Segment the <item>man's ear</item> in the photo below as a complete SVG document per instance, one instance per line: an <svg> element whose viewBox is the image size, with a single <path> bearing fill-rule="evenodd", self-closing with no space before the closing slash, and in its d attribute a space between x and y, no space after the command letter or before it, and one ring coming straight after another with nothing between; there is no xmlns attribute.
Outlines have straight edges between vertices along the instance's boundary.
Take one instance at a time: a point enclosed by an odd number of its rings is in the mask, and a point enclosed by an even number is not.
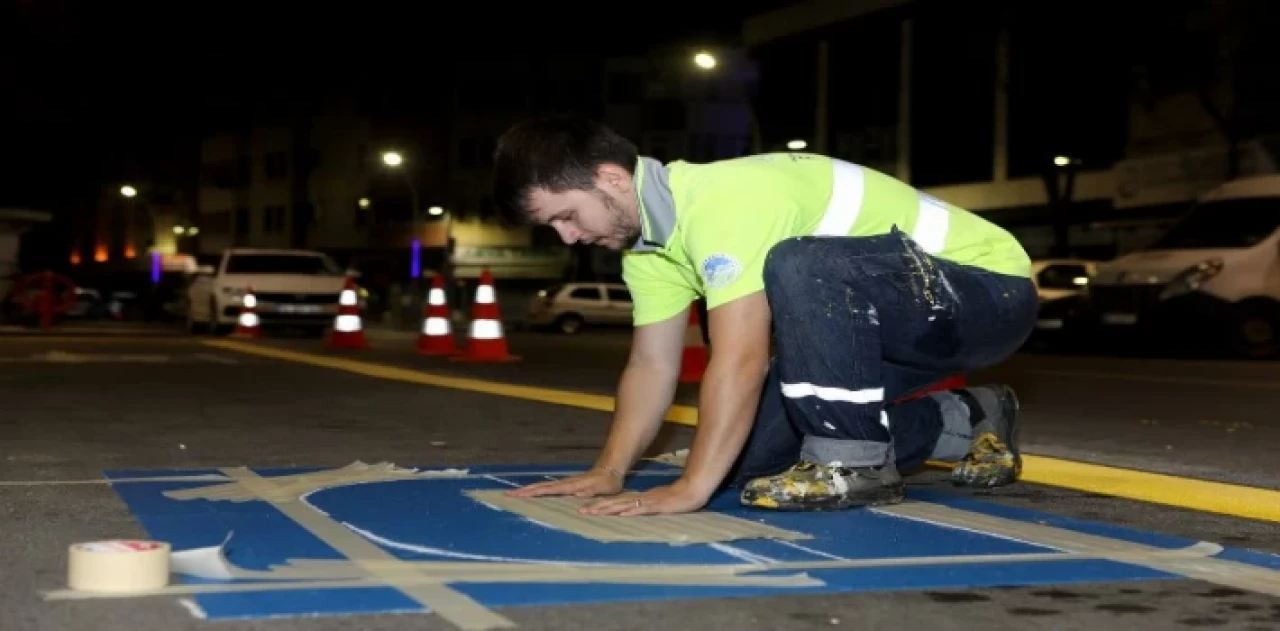
<svg viewBox="0 0 1280 631"><path fill-rule="evenodd" d="M626 169L618 165L610 163L606 163L599 166L597 170L596 175L598 185L606 185L610 188L623 194L631 193L633 186L632 174Z"/></svg>

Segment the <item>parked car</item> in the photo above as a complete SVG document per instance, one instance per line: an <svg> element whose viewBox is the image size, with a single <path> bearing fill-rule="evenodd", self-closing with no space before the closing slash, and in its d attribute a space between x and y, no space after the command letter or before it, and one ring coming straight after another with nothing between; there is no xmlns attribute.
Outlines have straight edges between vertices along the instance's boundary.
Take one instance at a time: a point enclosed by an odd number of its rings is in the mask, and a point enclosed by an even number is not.
<svg viewBox="0 0 1280 631"><path fill-rule="evenodd" d="M567 283L540 291L531 301L529 323L534 327L552 326L565 334L575 334L587 325L630 325L632 321L632 298L624 283Z"/></svg>
<svg viewBox="0 0 1280 631"><path fill-rule="evenodd" d="M1266 175L1230 180L1202 196L1170 230L1145 249L1123 256L1101 267L1088 290L1088 303L1093 320L1104 330L1129 335L1140 332L1155 332L1157 339L1211 341L1230 348L1243 356L1260 357L1280 356L1280 175Z"/></svg>
<svg viewBox="0 0 1280 631"><path fill-rule="evenodd" d="M1032 262L1032 280L1036 287L1040 305L1040 310L1036 325L1037 332L1065 332L1079 316L1079 308L1088 286L1101 263L1091 260L1065 258L1036 260Z"/></svg>
<svg viewBox="0 0 1280 631"><path fill-rule="evenodd" d="M186 321L192 333L208 329L216 331L232 328L238 319L244 294L251 288L257 300L255 310L263 327L286 326L305 329L316 335L323 334L336 316L339 296L349 275L328 256L318 251L279 249L227 249L216 266L199 266L187 291Z"/></svg>

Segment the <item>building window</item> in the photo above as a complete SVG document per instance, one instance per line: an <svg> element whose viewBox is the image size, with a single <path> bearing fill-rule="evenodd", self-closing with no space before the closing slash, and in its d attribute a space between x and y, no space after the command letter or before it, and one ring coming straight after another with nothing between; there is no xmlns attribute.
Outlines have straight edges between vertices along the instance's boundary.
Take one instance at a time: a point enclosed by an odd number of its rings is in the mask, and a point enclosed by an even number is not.
<svg viewBox="0 0 1280 631"><path fill-rule="evenodd" d="M272 205L264 208L263 219L263 230L267 233L274 233L283 231L285 226L285 206L281 205Z"/></svg>
<svg viewBox="0 0 1280 631"><path fill-rule="evenodd" d="M357 173L363 173L367 172L369 160L369 148L367 144L360 143L356 149L356 162L355 169Z"/></svg>
<svg viewBox="0 0 1280 631"><path fill-rule="evenodd" d="M458 165L463 168L485 169L492 167L492 153L496 145L496 138L461 138L458 147Z"/></svg>
<svg viewBox="0 0 1280 631"><path fill-rule="evenodd" d="M285 179L288 175L288 154L285 152L271 152L266 155L265 160L265 176L269 179Z"/></svg>
<svg viewBox="0 0 1280 631"><path fill-rule="evenodd" d="M634 104L643 101L644 79L640 73L632 72L615 72L610 74L608 81L608 101L613 104Z"/></svg>
<svg viewBox="0 0 1280 631"><path fill-rule="evenodd" d="M236 245L243 245L247 244L250 234L250 212L248 208L236 208L234 215L234 241Z"/></svg>
<svg viewBox="0 0 1280 631"><path fill-rule="evenodd" d="M237 184L237 161L233 159L225 159L203 165L202 171L202 184L209 187L228 190L236 188Z"/></svg>
<svg viewBox="0 0 1280 631"><path fill-rule="evenodd" d="M669 146L668 139L664 137L651 137L648 141L648 155L659 162L666 163L670 161L671 152Z"/></svg>

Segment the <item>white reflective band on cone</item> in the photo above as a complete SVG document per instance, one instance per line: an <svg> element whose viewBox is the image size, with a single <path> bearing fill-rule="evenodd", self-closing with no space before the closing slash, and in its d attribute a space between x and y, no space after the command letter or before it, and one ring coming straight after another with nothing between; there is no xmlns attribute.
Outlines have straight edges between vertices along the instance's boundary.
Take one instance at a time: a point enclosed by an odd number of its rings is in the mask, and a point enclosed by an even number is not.
<svg viewBox="0 0 1280 631"><path fill-rule="evenodd" d="M950 212L944 203L926 194L920 193L917 220L911 236L927 254L938 254L944 249L949 228Z"/></svg>
<svg viewBox="0 0 1280 631"><path fill-rule="evenodd" d="M500 339L502 336L502 326L500 322L496 320L474 320L470 326L470 337L474 339L480 339L484 340L495 339Z"/></svg>
<svg viewBox="0 0 1280 631"><path fill-rule="evenodd" d="M428 336L438 336L450 334L450 323L446 318L438 317L430 317L425 320L423 328L423 333Z"/></svg>
<svg viewBox="0 0 1280 631"><path fill-rule="evenodd" d="M252 294L246 294L242 299L242 305L246 308L255 308L257 304L256 297Z"/></svg>
<svg viewBox="0 0 1280 631"><path fill-rule="evenodd" d="M260 322L258 315L254 313L241 313L239 317L239 326L247 328L254 328L259 326Z"/></svg>
<svg viewBox="0 0 1280 631"><path fill-rule="evenodd" d="M352 306L357 304L358 301L355 290L345 289L340 293L339 304L345 306Z"/></svg>
<svg viewBox="0 0 1280 631"><path fill-rule="evenodd" d="M857 220L863 200L864 188L864 172L860 166L836 160L833 164L833 179L830 200L818 227L813 232L814 236L847 236Z"/></svg>
<svg viewBox="0 0 1280 631"><path fill-rule="evenodd" d="M495 293L493 287L489 285L481 285L477 290L476 299L476 303L481 304L491 304L495 302Z"/></svg>
<svg viewBox="0 0 1280 631"><path fill-rule="evenodd" d="M335 330L339 332L355 332L361 330L361 320L359 316L355 315L338 315L335 321Z"/></svg>
<svg viewBox="0 0 1280 631"><path fill-rule="evenodd" d="M876 388L857 390L816 386L810 383L782 383L781 388L784 396L788 398L800 398L808 396L814 396L825 401L857 403L873 403L882 402L884 397L884 388Z"/></svg>
<svg viewBox="0 0 1280 631"><path fill-rule="evenodd" d="M429 291L428 302L431 306L445 305L445 295L443 290L438 288L433 288Z"/></svg>

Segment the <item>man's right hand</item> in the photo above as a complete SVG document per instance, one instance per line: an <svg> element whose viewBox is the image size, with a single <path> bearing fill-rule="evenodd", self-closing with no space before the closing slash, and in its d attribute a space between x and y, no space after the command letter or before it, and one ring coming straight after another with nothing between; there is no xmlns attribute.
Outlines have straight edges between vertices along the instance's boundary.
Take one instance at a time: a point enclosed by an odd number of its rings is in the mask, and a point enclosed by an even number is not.
<svg viewBox="0 0 1280 631"><path fill-rule="evenodd" d="M569 495L584 498L618 494L623 488L622 480L612 472L601 469L593 469L585 473L557 480L546 481L507 491L507 495L514 497L560 496Z"/></svg>

